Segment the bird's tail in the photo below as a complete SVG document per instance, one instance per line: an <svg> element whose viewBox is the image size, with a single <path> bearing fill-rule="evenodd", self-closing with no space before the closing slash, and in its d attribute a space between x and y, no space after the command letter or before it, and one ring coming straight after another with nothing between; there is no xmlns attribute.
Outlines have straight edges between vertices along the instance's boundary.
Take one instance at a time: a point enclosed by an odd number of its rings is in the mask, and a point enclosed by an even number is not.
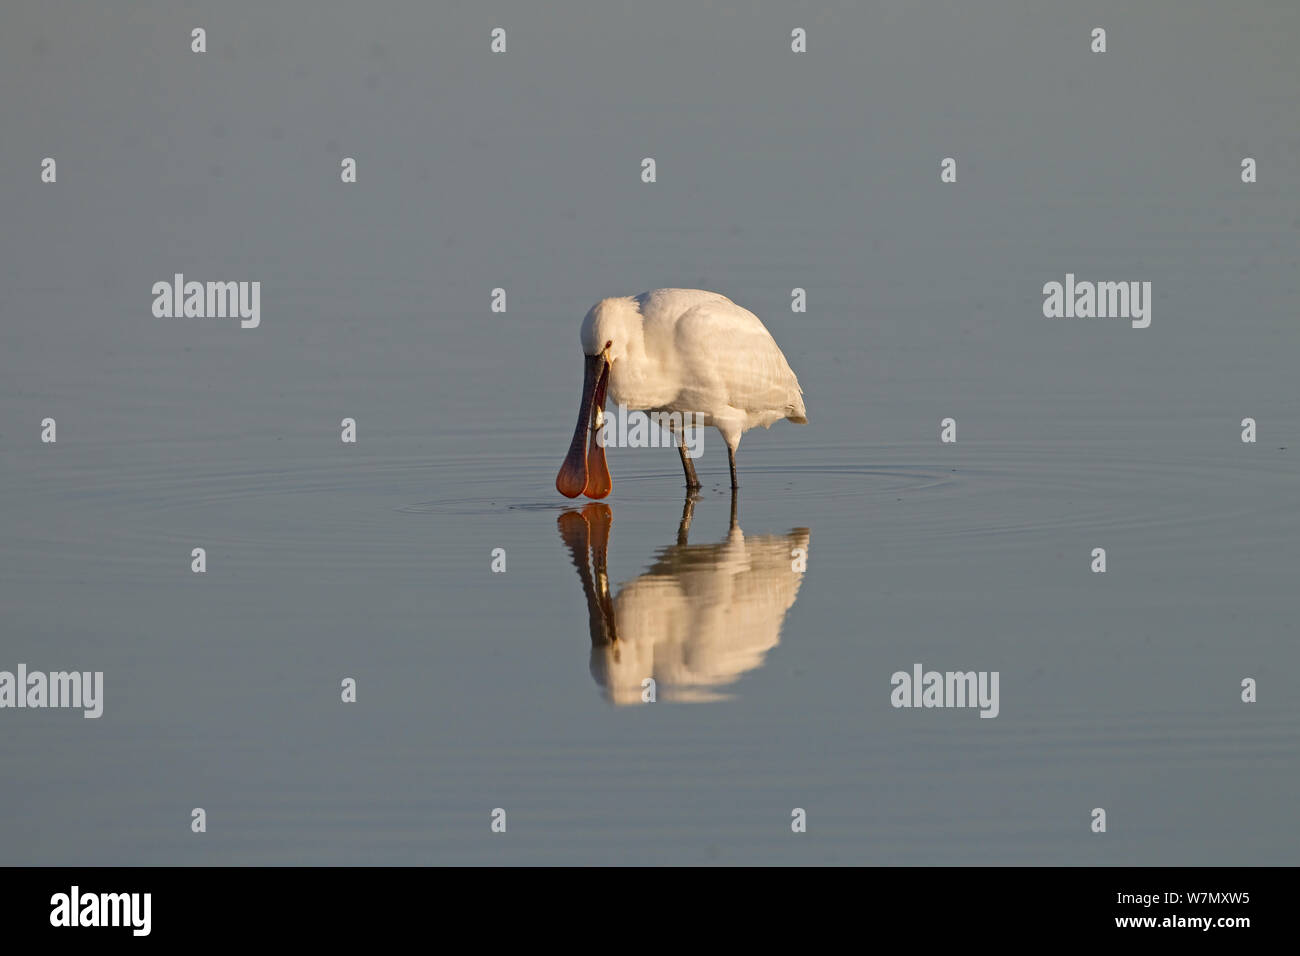
<svg viewBox="0 0 1300 956"><path fill-rule="evenodd" d="M796 424L807 424L808 420L804 403L801 395L795 395L786 407L786 419Z"/></svg>

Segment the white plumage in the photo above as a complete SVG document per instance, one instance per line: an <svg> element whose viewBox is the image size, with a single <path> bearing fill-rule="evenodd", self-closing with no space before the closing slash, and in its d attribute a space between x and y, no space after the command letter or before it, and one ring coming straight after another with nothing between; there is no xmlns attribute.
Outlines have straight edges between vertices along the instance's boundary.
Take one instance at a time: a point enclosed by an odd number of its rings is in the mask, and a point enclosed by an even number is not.
<svg viewBox="0 0 1300 956"><path fill-rule="evenodd" d="M606 391L616 404L645 412L693 413L699 422L716 427L727 444L735 488L735 451L744 432L756 426L766 427L783 418L806 424L807 416L800 385L779 347L757 316L718 293L684 289L659 289L636 296L607 298L597 303L582 321L581 340L587 364L582 403L570 452L557 478L557 488L567 496L605 497L611 487L602 449L592 440L590 450L583 445L589 420L599 421ZM700 487L689 458L682 454L688 487Z"/></svg>

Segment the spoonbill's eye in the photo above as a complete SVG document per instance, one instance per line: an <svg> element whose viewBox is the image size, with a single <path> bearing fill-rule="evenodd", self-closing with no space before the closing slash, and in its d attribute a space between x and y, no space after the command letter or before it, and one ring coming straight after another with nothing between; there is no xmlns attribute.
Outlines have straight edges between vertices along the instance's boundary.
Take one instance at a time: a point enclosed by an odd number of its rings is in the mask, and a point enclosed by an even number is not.
<svg viewBox="0 0 1300 956"><path fill-rule="evenodd" d="M612 340L608 340L605 346L605 349L608 349L612 347Z"/></svg>

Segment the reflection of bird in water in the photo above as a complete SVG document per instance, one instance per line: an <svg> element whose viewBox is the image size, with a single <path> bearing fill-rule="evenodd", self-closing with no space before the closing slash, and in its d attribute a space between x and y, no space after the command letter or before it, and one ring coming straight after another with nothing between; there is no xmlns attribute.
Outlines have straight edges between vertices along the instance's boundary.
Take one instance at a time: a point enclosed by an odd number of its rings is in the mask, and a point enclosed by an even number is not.
<svg viewBox="0 0 1300 956"><path fill-rule="evenodd" d="M745 536L733 518L730 531L721 543L691 545L686 542L695 501L686 501L676 544L662 549L651 567L612 596L607 575L607 551L612 515L608 506L597 502L559 516L558 526L580 576L588 606L591 641L591 673L614 704L641 703L644 678L654 678L657 697L681 701L705 701L726 699L718 690L763 664L766 652L777 645L785 615L797 597L810 538L808 529L794 529L786 535Z"/></svg>

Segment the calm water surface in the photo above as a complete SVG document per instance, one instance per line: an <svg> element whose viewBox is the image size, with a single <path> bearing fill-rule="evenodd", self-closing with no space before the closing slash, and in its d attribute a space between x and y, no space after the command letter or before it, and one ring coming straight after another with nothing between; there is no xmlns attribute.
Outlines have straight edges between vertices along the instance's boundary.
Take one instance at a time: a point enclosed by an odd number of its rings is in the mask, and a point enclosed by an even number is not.
<svg viewBox="0 0 1300 956"><path fill-rule="evenodd" d="M0 645L3 667L104 670L105 716L28 710L0 716L0 863L1295 863L1300 721L1296 606L1300 204L1294 61L1295 10L1262 3L1167 37L1168 14L1127 13L1105 72L1055 45L1086 24L1076 16L1022 18L1004 3L946 17L833 9L806 61L783 55L786 17L696 13L666 77L646 46L611 54L600 38L673 35L673 9L553 21L518 6L506 58L441 39L433 57L417 38L487 34L478 18L406 8L369 18L212 20L232 38L199 66L169 49L144 73L126 67L189 20L163 11L149 29L92 18L93 46L32 11L0 41L0 80L37 98L14 112L0 159L25 171L46 148L68 158L56 193L3 181L18 230L0 237ZM706 434L700 499L687 508L671 449L612 449L613 496L588 508L553 491L582 377L577 324L595 299L669 285L717 289L763 317L804 385L811 424L747 434L734 516L721 440ZM151 317L149 286L179 270L199 279L262 280L262 328ZM917 662L938 670L999 670L1001 715L892 709L889 676ZM1041 286L1065 277L1153 282L1153 323L1043 319ZM1211 53L1223 30L1236 30L1249 68L1221 74ZM32 83L83 62L100 79L79 91ZM1262 181L1244 192L1234 170L1245 148L1268 156ZM337 185L338 153L362 155L356 189ZM940 188L937 161L955 152L959 184ZM660 183L638 183L641 156L659 157ZM1259 704L1239 702L1241 678L1259 679ZM58 419L57 445L36 441L45 416ZM1095 806L1108 808L1109 833L1088 833ZM1259 420L1258 444L1238 440L1243 416ZM938 442L940 419L958 420L957 444ZM357 419L359 443L339 442L341 418ZM791 808L808 810L808 833L790 834ZM492 288L508 289L508 312L487 311ZM207 574L189 572L191 548L207 548ZM488 832L494 807L508 810L508 834ZM640 678L657 677L658 701L641 703ZM357 679L358 703L339 702L342 677ZM194 806L208 810L208 833L189 833ZM1092 548L1107 549L1108 573L1089 573ZM808 313L789 311L793 287L808 289Z"/></svg>

